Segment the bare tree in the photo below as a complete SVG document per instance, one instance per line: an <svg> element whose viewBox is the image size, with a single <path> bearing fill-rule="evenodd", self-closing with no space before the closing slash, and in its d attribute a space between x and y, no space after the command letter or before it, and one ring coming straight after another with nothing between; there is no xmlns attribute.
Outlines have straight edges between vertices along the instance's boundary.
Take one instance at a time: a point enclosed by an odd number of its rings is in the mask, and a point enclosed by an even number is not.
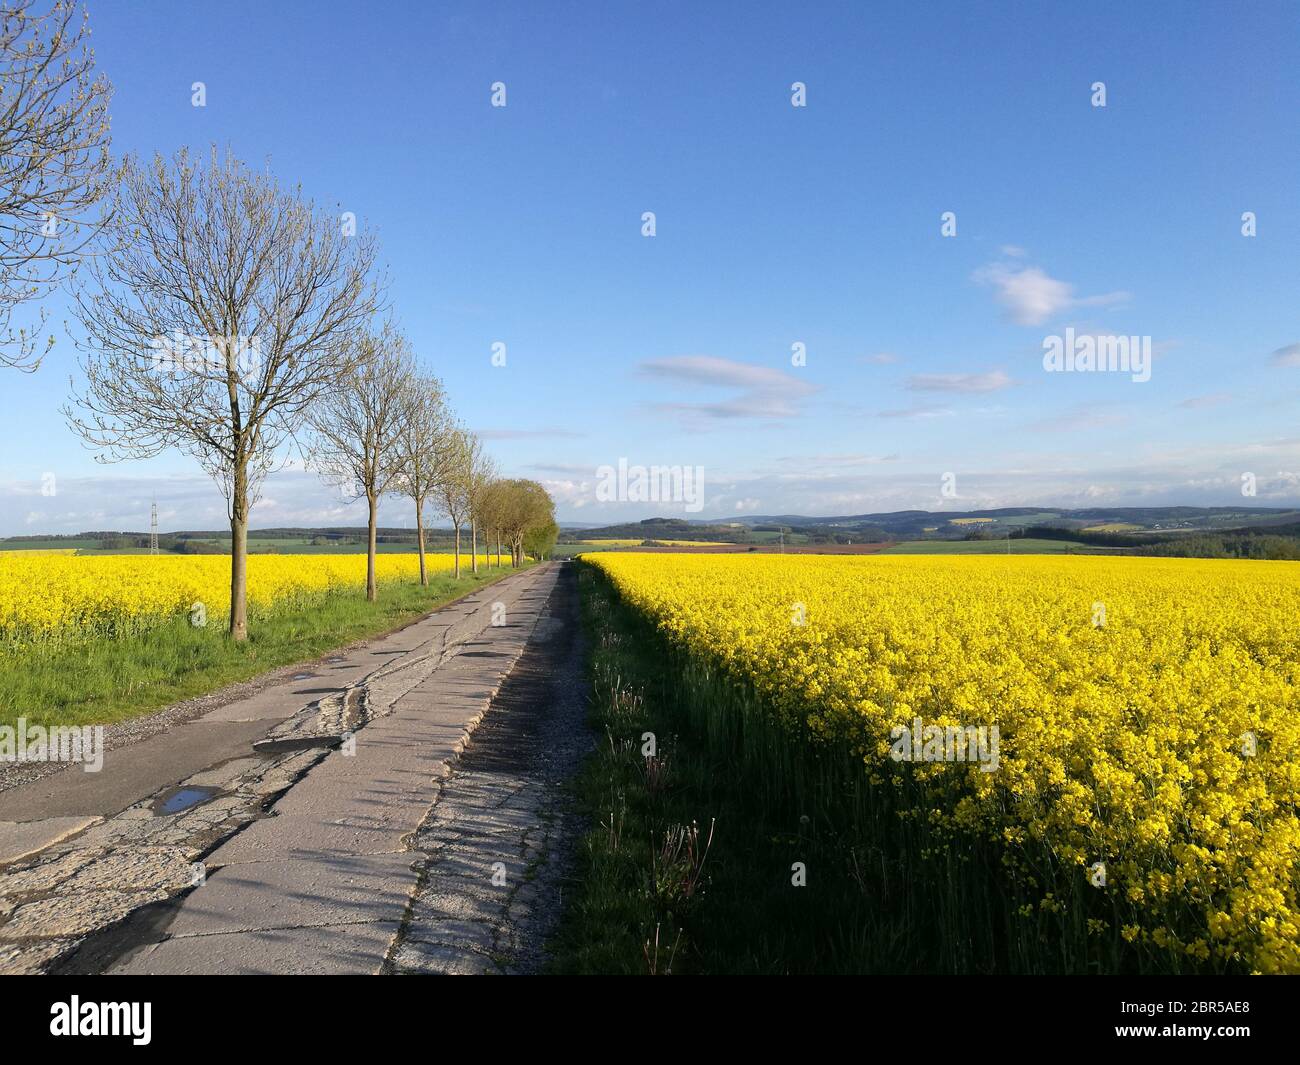
<svg viewBox="0 0 1300 1065"><path fill-rule="evenodd" d="M471 544L472 574L478 574L478 533L481 526L488 487L497 477L497 470L494 461L485 453L481 439L472 433L468 438L467 455L467 492L471 530Z"/></svg>
<svg viewBox="0 0 1300 1065"><path fill-rule="evenodd" d="M78 19L75 4L61 0L44 13L32 12L33 0L5 0L0 9L0 364L34 371L54 342L49 336L44 352L37 352L36 337L46 318L43 310L33 328L13 327L15 309L40 297L74 271L105 223L106 215L99 210L115 173L109 152L109 100L113 91L104 75L95 75L87 15Z"/></svg>
<svg viewBox="0 0 1300 1065"><path fill-rule="evenodd" d="M312 432L308 451L310 464L319 470L326 482L355 493L353 499L364 497L368 505L367 600L376 601L377 508L380 498L392 488L400 471L400 443L408 410L407 397L415 370L409 342L389 323L378 335L366 334L356 338L365 355L348 376L307 410L306 417Z"/></svg>
<svg viewBox="0 0 1300 1065"><path fill-rule="evenodd" d="M100 452L101 461L148 457L176 447L192 455L217 480L227 498L232 536L230 634L236 641L247 639L247 537L249 514L263 478L302 425L304 414L324 393L346 380L367 352L354 339L376 313L381 299L372 276L377 246L370 235L353 236L295 191L281 190L270 174L251 171L236 159L213 150L207 167L198 166L183 149L169 162L157 155L148 165L129 159L113 205L117 244L106 256L89 258L73 290L75 315L83 329L85 388L63 408L71 427Z"/></svg>
<svg viewBox="0 0 1300 1065"><path fill-rule="evenodd" d="M469 433L457 425L444 434L438 442L440 471L435 492L437 508L452 521L454 532L454 577L460 579L460 563L461 531L470 513L469 469L470 441Z"/></svg>
<svg viewBox="0 0 1300 1065"><path fill-rule="evenodd" d="M421 585L428 585L424 518L426 504L446 475L444 467L447 456L445 438L453 426L443 386L437 377L422 373L411 380L406 391L406 411L396 440L399 468L395 484L415 505Z"/></svg>

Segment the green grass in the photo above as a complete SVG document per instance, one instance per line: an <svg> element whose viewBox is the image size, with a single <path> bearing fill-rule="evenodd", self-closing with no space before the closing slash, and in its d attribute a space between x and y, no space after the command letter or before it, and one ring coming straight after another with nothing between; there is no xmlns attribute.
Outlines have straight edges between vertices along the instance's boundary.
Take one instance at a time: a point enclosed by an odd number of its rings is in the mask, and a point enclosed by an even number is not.
<svg viewBox="0 0 1300 1065"><path fill-rule="evenodd" d="M1003 526L1023 526L1036 525L1059 519L1059 512L1041 512L1027 515L1009 516L999 516L996 520L996 524Z"/></svg>
<svg viewBox="0 0 1300 1065"><path fill-rule="evenodd" d="M744 543L767 544L779 544L782 539L782 534L778 531L761 531L751 530ZM786 532L784 536L784 543L788 545L801 545L809 542L809 536L803 533L793 532Z"/></svg>
<svg viewBox="0 0 1300 1065"><path fill-rule="evenodd" d="M250 615L248 642L232 643L219 620L201 630L180 619L141 635L114 640L95 640L53 649L35 649L16 654L0 654L0 725L13 724L21 716L31 724L74 725L123 721L282 666L315 659L345 644L392 630L512 572L509 568L480 570L479 578L431 575L429 587L407 582L381 584L378 603L367 603L363 591L330 594L308 603Z"/></svg>

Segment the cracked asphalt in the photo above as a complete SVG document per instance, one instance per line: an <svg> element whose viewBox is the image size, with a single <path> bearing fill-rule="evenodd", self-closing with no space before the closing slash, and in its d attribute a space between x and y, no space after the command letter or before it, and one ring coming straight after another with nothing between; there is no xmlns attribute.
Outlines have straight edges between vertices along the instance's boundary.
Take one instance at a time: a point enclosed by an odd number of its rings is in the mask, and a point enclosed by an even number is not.
<svg viewBox="0 0 1300 1065"><path fill-rule="evenodd" d="M443 793L412 841L414 849L427 855L418 887L387 959L387 973L524 974L537 972L545 961L545 943L558 921L581 827L566 785L593 744L586 718L587 704L582 633L578 622L576 578L571 566L565 567L527 648L501 688L444 785Z"/></svg>
<svg viewBox="0 0 1300 1065"><path fill-rule="evenodd" d="M60 816L13 820L7 831L13 848L32 848L0 865L0 972L354 972L530 972L540 966L545 938L557 918L576 828L562 786L589 747L574 580L569 567L550 563L511 577L391 635L324 660L332 686L303 690L299 673L192 719L234 727L221 735L218 759L188 776L160 770L136 748L111 802L95 794L80 777L64 773L16 787L5 796L10 810L42 809L48 791ZM349 743L338 744L341 706L365 714ZM167 733L138 744L167 754ZM310 691L324 697L301 706ZM90 795L103 809L87 809Z"/></svg>

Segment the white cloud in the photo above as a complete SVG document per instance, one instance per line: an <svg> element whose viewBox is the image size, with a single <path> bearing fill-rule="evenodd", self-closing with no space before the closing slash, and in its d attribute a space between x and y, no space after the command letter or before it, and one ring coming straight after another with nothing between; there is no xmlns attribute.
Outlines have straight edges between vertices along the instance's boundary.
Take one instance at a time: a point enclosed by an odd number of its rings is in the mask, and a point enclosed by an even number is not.
<svg viewBox="0 0 1300 1065"><path fill-rule="evenodd" d="M1127 292L1116 292L1088 297L1075 297L1072 284L1051 277L1039 267L992 263L976 271L972 278L979 283L994 286L996 300L1003 305L1010 319L1018 325L1039 325L1072 308L1095 306L1109 306L1123 302L1130 298Z"/></svg>
<svg viewBox="0 0 1300 1065"><path fill-rule="evenodd" d="M558 507L568 505L580 509L592 500L594 493L594 485L591 481L569 478L544 479L540 482L550 495Z"/></svg>

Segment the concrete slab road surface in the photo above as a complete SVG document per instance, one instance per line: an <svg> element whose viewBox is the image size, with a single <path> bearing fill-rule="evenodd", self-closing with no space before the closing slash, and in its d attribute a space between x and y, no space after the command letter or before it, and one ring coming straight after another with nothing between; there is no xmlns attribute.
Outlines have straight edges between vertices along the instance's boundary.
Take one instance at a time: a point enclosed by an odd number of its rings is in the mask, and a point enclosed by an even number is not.
<svg viewBox="0 0 1300 1065"><path fill-rule="evenodd" d="M558 786L587 748L573 576L565 564L549 563L506 578L395 633L327 659L316 677L298 675L109 755L98 775L73 768L0 793L0 972L232 973L521 972L537 961L534 912L540 892L554 890L573 831ZM490 780L454 777L458 756L527 651L515 688L526 687L531 713L494 712L494 718L534 723L551 761L525 758Z"/></svg>

